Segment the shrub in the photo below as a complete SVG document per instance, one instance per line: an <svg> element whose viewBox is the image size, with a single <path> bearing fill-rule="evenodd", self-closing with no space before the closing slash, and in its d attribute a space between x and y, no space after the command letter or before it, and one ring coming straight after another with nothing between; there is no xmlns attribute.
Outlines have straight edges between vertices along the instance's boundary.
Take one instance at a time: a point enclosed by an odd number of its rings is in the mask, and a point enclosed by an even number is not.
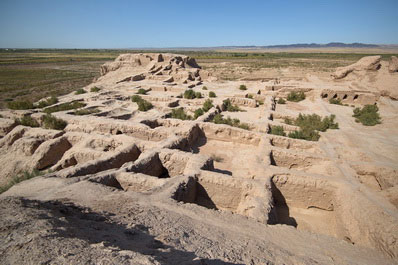
<svg viewBox="0 0 398 265"><path fill-rule="evenodd" d="M83 94L88 92L81 88L77 90L76 90L75 94L78 95Z"/></svg>
<svg viewBox="0 0 398 265"><path fill-rule="evenodd" d="M337 98L336 99L332 98L328 100L330 101L329 102L330 104L343 105L341 101L341 99Z"/></svg>
<svg viewBox="0 0 398 265"><path fill-rule="evenodd" d="M246 98L253 99L253 95L250 94L246 96L248 97Z"/></svg>
<svg viewBox="0 0 398 265"><path fill-rule="evenodd" d="M205 85L204 87L203 85L202 90L208 90L208 89Z"/></svg>
<svg viewBox="0 0 398 265"><path fill-rule="evenodd" d="M231 126L236 127L247 130L249 130L252 128L246 123L240 123L240 120L238 119L232 119L229 117L225 119L226 118L223 118L221 114L216 114L213 119L213 122L216 124L225 124Z"/></svg>
<svg viewBox="0 0 398 265"><path fill-rule="evenodd" d="M223 105L226 110L230 112L235 112L242 111L238 106L234 105L233 106L230 100L231 99L227 99L223 101Z"/></svg>
<svg viewBox="0 0 398 265"><path fill-rule="evenodd" d="M97 87L92 87L90 90L90 92L99 92L101 89Z"/></svg>
<svg viewBox="0 0 398 265"><path fill-rule="evenodd" d="M95 108L91 108L93 109L83 109L77 110L73 112L73 115L78 115L82 116L83 115L87 115L96 113L100 112L100 110Z"/></svg>
<svg viewBox="0 0 398 265"><path fill-rule="evenodd" d="M195 92L195 97L198 98L202 98L202 94L199 92Z"/></svg>
<svg viewBox="0 0 398 265"><path fill-rule="evenodd" d="M38 122L30 116L25 116L20 119L16 119L15 121L17 125L20 125L32 127L38 127L40 126Z"/></svg>
<svg viewBox="0 0 398 265"><path fill-rule="evenodd" d="M285 134L283 126L276 125L272 125L274 126L271 126L271 128L269 132L270 134L282 136L286 136L286 132Z"/></svg>
<svg viewBox="0 0 398 265"><path fill-rule="evenodd" d="M184 120L191 120L192 118L191 116L185 113L184 108L181 107L177 109L173 109L171 114L171 118L179 119Z"/></svg>
<svg viewBox="0 0 398 265"><path fill-rule="evenodd" d="M320 137L319 131L324 132L328 129L338 129L339 127L337 122L336 124L334 120L336 115L332 115L321 118L318 114L306 115L302 115L301 112L296 119L285 118L285 124L295 125L301 128L297 131L289 133L288 137L298 139L302 139L312 141L318 141Z"/></svg>
<svg viewBox="0 0 398 265"><path fill-rule="evenodd" d="M242 85L239 86L239 89L242 90L247 90L247 87L246 86L242 84Z"/></svg>
<svg viewBox="0 0 398 265"><path fill-rule="evenodd" d="M257 100L257 102L259 105L263 105L264 103L264 101L262 100Z"/></svg>
<svg viewBox="0 0 398 265"><path fill-rule="evenodd" d="M195 92L191 89L187 90L183 93L185 94L182 96L186 99L194 99L195 97Z"/></svg>
<svg viewBox="0 0 398 265"><path fill-rule="evenodd" d="M293 91L288 94L287 99L288 101L297 102L304 100L306 97L304 93L305 92L300 92L298 93L294 91Z"/></svg>
<svg viewBox="0 0 398 265"><path fill-rule="evenodd" d="M131 98L132 102L135 102L136 103L142 100L143 100L140 96L136 95L133 95Z"/></svg>
<svg viewBox="0 0 398 265"><path fill-rule="evenodd" d="M55 117L50 114L48 114L43 117L43 127L47 129L62 130L67 126L67 122L61 119L59 119Z"/></svg>
<svg viewBox="0 0 398 265"><path fill-rule="evenodd" d="M149 102L145 100L140 100L142 101L137 102L138 106L138 110L140 111L144 111L144 112L149 110L153 108L153 105Z"/></svg>
<svg viewBox="0 0 398 265"><path fill-rule="evenodd" d="M301 129L298 131L294 131L289 133L288 137L290 138L307 140L312 141L318 141L320 137L319 133L317 131L308 129Z"/></svg>
<svg viewBox="0 0 398 265"><path fill-rule="evenodd" d="M202 108L204 112L206 112L212 108L213 107L213 103L212 100L208 99L207 99L204 103Z"/></svg>
<svg viewBox="0 0 398 265"><path fill-rule="evenodd" d="M279 104L286 104L286 102L283 98L279 98L277 102Z"/></svg>
<svg viewBox="0 0 398 265"><path fill-rule="evenodd" d="M381 123L381 118L378 112L379 108L375 105L365 105L362 109L357 107L353 111L353 117L355 117L355 121L361 123L366 126L373 126Z"/></svg>
<svg viewBox="0 0 398 265"><path fill-rule="evenodd" d="M212 91L209 92L209 97L211 98L215 98L216 97L216 93Z"/></svg>
<svg viewBox="0 0 398 265"><path fill-rule="evenodd" d="M147 91L145 89L141 88L137 91L137 94L146 95Z"/></svg>
<svg viewBox="0 0 398 265"><path fill-rule="evenodd" d="M35 107L33 103L25 100L26 101L15 101L9 102L7 103L7 107L11 109L18 110L34 109Z"/></svg>
<svg viewBox="0 0 398 265"><path fill-rule="evenodd" d="M45 100L42 100L38 102L37 107L40 108L44 108L55 104L58 103L58 98L54 96L51 96L51 97Z"/></svg>
<svg viewBox="0 0 398 265"><path fill-rule="evenodd" d="M27 180L33 178L37 176L43 175L44 174L36 169L32 170L34 171L28 172L30 171L25 171L13 177L12 178L6 185L2 186L0 186L0 194L6 191L12 187L13 186L25 180Z"/></svg>
<svg viewBox="0 0 398 265"><path fill-rule="evenodd" d="M86 104L81 102L75 101L74 102L70 102L64 103L54 106L45 108L43 111L48 114L61 111L65 111L68 110L81 108L86 106Z"/></svg>
<svg viewBox="0 0 398 265"><path fill-rule="evenodd" d="M196 119L200 116L204 114L204 110L202 108L198 108L200 109L195 110L194 115L194 119Z"/></svg>

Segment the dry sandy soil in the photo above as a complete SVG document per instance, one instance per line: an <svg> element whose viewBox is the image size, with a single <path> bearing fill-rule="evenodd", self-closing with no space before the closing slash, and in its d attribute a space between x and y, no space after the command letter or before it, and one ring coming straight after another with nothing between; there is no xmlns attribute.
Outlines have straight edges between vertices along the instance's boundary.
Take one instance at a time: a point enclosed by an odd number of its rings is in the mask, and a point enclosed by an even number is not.
<svg viewBox="0 0 398 265"><path fill-rule="evenodd" d="M57 111L53 115L69 123L63 131L16 125L13 119L28 115L42 124L42 109L26 110L1 110L0 169L0 184L6 184L16 173L36 169L49 173L22 182L0 195L0 264L396 264L398 260L398 80L398 72L389 72L389 62L376 57L364 59L353 65L337 70L333 76L326 72L306 72L299 68L259 69L253 71L220 62L214 67L200 68L193 58L171 54L127 54L101 66L101 77L84 89L89 93L61 96L59 104L75 101L87 104L82 108L92 113L81 116L73 115L75 110ZM269 134L270 126L281 125L287 132L297 130L296 126L285 124L283 119L297 117L299 113L326 116L334 113L340 129L321 132L319 141L308 141ZM366 104L378 104L383 123L374 126L364 126L352 117L353 107L360 107ZM182 107L192 117L208 98L211 91L216 93L212 108L195 120L182 120L169 117L172 111ZM211 122L216 114L237 119L249 126L250 130ZM149 111L138 111L138 105L130 99L141 88L148 92L140 97L154 105ZM276 104L277 99L286 97L291 91L305 92L306 100ZM186 99L178 96L189 88L201 93L204 98ZM240 80L231 81L220 80L226 69L238 75ZM243 112L229 112L222 103L227 98ZM340 99L345 105L329 104L329 98ZM89 92L92 87L100 88L99 92ZM248 90L238 89L243 83Z"/></svg>

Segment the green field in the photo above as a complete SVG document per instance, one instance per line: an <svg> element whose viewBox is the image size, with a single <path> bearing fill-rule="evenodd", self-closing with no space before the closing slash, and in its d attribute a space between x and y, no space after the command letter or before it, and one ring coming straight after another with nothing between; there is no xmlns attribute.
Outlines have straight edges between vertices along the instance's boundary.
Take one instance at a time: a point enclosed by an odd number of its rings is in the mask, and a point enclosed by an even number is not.
<svg viewBox="0 0 398 265"><path fill-rule="evenodd" d="M99 76L99 68L104 62L114 60L120 53L135 52L149 52L147 51L130 50L72 49L61 50L55 49L16 49L1 49L0 54L0 107L5 107L7 102L15 100L25 100L36 101L44 97L53 95L57 96L68 93L91 83L94 78ZM331 70L339 66L354 62L360 58L371 54L347 53L305 53L283 52L278 53L236 52L202 51L180 51L169 51L170 52L188 55L197 59L199 63L211 63L225 61L230 61L253 69L264 68L278 68L290 66L313 69ZM383 59L388 59L392 54L383 54Z"/></svg>

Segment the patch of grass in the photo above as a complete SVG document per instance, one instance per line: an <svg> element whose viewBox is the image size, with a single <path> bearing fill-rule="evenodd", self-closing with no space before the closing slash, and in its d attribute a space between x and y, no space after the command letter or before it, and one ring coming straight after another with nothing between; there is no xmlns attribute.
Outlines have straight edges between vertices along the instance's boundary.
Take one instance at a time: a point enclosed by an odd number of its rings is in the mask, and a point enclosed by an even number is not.
<svg viewBox="0 0 398 265"><path fill-rule="evenodd" d="M196 109L194 113L194 119L198 119L197 118L205 113L203 109L201 108L197 109Z"/></svg>
<svg viewBox="0 0 398 265"><path fill-rule="evenodd" d="M247 90L247 87L246 86L242 84L242 85L239 86L239 89L242 90Z"/></svg>
<svg viewBox="0 0 398 265"><path fill-rule="evenodd" d="M149 110L153 108L153 105L149 102L143 99L138 95L133 95L131 98L132 102L133 102L137 103L139 112L140 111L144 111L144 112Z"/></svg>
<svg viewBox="0 0 398 265"><path fill-rule="evenodd" d="M39 171L36 169L32 170L34 171L25 171L13 177L12 178L8 183L2 186L0 186L0 194L1 194L8 190L13 186L23 181L39 176L44 174L44 173Z"/></svg>
<svg viewBox="0 0 398 265"><path fill-rule="evenodd" d="M196 110L195 109L194 115L194 119L196 119L200 116L204 114L204 113L208 111L214 106L212 102L212 100L208 99L204 102L204 103L202 108L200 108Z"/></svg>
<svg viewBox="0 0 398 265"><path fill-rule="evenodd" d="M286 104L286 100L282 98L279 98L277 102L279 104Z"/></svg>
<svg viewBox="0 0 398 265"><path fill-rule="evenodd" d="M272 126L271 127L269 133L270 134L282 136L286 136L286 134L283 127L284 126L274 125Z"/></svg>
<svg viewBox="0 0 398 265"><path fill-rule="evenodd" d="M217 97L215 92L211 91L209 93L209 97L212 98L216 98Z"/></svg>
<svg viewBox="0 0 398 265"><path fill-rule="evenodd" d="M145 112L153 108L153 105L149 102L145 100L140 100L142 101L137 102L138 106L138 110L141 111Z"/></svg>
<svg viewBox="0 0 398 265"><path fill-rule="evenodd" d="M332 98L328 100L330 101L329 102L330 104L343 105L341 101L341 99L337 98L336 99Z"/></svg>
<svg viewBox="0 0 398 265"><path fill-rule="evenodd" d="M145 89L141 88L137 91L137 93L135 94L146 95L147 93L147 91Z"/></svg>
<svg viewBox="0 0 398 265"><path fill-rule="evenodd" d="M78 95L83 94L88 92L81 88L77 90L76 89L75 95Z"/></svg>
<svg viewBox="0 0 398 265"><path fill-rule="evenodd" d="M223 101L223 105L226 110L230 112L235 112L244 111L241 109L236 105L232 105L231 101L229 100L231 99L227 99Z"/></svg>
<svg viewBox="0 0 398 265"><path fill-rule="evenodd" d="M225 119L221 114L216 114L213 119L213 122L216 124L225 124L234 127L236 127L247 130L251 130L251 127L246 123L241 123L239 119L232 119L229 117Z"/></svg>
<svg viewBox="0 0 398 265"><path fill-rule="evenodd" d="M186 113L185 112L183 107L181 107L177 109L173 109L171 113L171 118L183 120L192 120L192 116L191 116Z"/></svg>
<svg viewBox="0 0 398 265"><path fill-rule="evenodd" d="M208 90L208 89L205 85L204 87L203 85L202 90Z"/></svg>
<svg viewBox="0 0 398 265"><path fill-rule="evenodd" d="M288 101L297 102L304 100L306 97L304 93L305 92L298 92L298 93L294 91L292 91L288 94L287 99Z"/></svg>
<svg viewBox="0 0 398 265"><path fill-rule="evenodd" d="M253 95L249 94L248 93L247 98L252 99L254 98Z"/></svg>
<svg viewBox="0 0 398 265"><path fill-rule="evenodd" d="M17 125L21 125L31 127L39 127L40 125L37 121L30 116L25 116L19 119L15 119L15 121Z"/></svg>
<svg viewBox="0 0 398 265"><path fill-rule="evenodd" d="M100 110L96 108L91 108L93 109L83 109L77 110L73 112L73 115L77 115L81 116L84 115L88 115L100 112Z"/></svg>
<svg viewBox="0 0 398 265"><path fill-rule="evenodd" d="M353 117L355 117L355 121L361 123L366 126L373 126L381 123L381 118L378 112L379 108L375 105L365 105L362 109L358 107L353 110Z"/></svg>
<svg viewBox="0 0 398 265"><path fill-rule="evenodd" d="M90 92L99 92L101 89L95 86L96 87L91 87Z"/></svg>
<svg viewBox="0 0 398 265"><path fill-rule="evenodd" d="M7 103L7 107L14 110L21 110L34 109L35 107L33 103L27 100L22 100L24 101L12 101Z"/></svg>
<svg viewBox="0 0 398 265"><path fill-rule="evenodd" d="M61 119L55 117L50 114L48 114L43 117L43 128L47 129L62 130L67 126L67 122Z"/></svg>
<svg viewBox="0 0 398 265"><path fill-rule="evenodd" d="M37 103L37 107L40 108L44 108L55 104L58 103L58 98L54 96L51 96L50 98L43 100L42 100Z"/></svg>
<svg viewBox="0 0 398 265"><path fill-rule="evenodd" d="M328 129L339 129L338 123L335 122L335 115L332 115L321 118L319 115L315 114L308 115L304 115L300 113L296 119L285 118L285 123L297 126L301 128L297 131L289 133L288 137L298 139L302 139L310 141L318 141L320 137L319 132L324 132Z"/></svg>
<svg viewBox="0 0 398 265"><path fill-rule="evenodd" d="M204 103L202 108L204 112L206 112L212 108L214 106L212 100L208 99L204 102Z"/></svg>
<svg viewBox="0 0 398 265"><path fill-rule="evenodd" d="M195 98L202 98L203 97L201 93L199 92L195 92Z"/></svg>
<svg viewBox="0 0 398 265"><path fill-rule="evenodd" d="M43 111L48 114L61 111L65 111L75 109L81 108L86 106L86 104L81 102L75 101L73 102L68 102L64 103L54 106L45 108Z"/></svg>
<svg viewBox="0 0 398 265"><path fill-rule="evenodd" d="M264 105L264 101L262 100L257 100L258 105Z"/></svg>

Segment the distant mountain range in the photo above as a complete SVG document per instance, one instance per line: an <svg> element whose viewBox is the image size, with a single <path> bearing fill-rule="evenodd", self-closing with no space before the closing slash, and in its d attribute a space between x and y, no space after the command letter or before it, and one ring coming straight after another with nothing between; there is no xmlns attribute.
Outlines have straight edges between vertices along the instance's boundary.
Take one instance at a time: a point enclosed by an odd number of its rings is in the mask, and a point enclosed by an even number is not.
<svg viewBox="0 0 398 265"><path fill-rule="evenodd" d="M219 48L223 48L232 49L236 48L251 49L270 49L275 48L279 49L298 48L376 48L381 46L379 45L374 44L354 43L346 43L336 42L332 42L327 44L307 43L292 44L284 45L280 45L258 46L229 46L217 47Z"/></svg>

